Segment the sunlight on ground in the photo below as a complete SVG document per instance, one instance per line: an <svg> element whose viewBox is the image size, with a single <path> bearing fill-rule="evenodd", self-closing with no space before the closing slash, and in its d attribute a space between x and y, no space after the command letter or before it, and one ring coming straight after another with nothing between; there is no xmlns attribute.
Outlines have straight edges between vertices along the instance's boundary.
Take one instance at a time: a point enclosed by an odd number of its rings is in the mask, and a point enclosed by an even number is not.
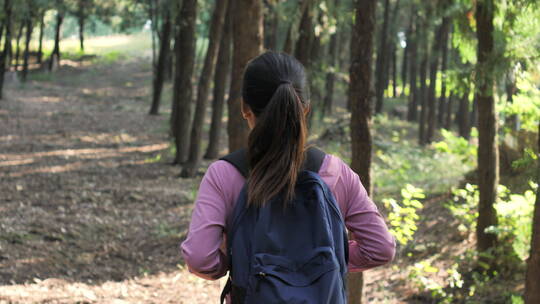
<svg viewBox="0 0 540 304"><path fill-rule="evenodd" d="M116 35L96 37L88 37L85 41L85 53L92 54L102 55L107 53L116 52L128 55L151 55L151 38L149 32L142 32L132 35ZM61 40L61 52L66 52L75 53L79 52L79 42L78 38L69 38ZM52 50L54 44L54 40L44 41L44 48L48 51Z"/></svg>

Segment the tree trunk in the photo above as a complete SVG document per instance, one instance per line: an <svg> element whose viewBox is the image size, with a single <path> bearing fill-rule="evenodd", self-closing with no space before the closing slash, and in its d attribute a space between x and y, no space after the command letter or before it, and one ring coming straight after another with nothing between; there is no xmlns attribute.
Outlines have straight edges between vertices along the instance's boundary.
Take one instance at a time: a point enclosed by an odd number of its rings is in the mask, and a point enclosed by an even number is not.
<svg viewBox="0 0 540 304"><path fill-rule="evenodd" d="M216 159L219 155L220 141L223 122L223 111L228 75L230 75L231 53L232 31L232 6L232 0L229 0L229 5L227 11L224 28L221 39L215 74L214 83L212 109L212 118L209 136L209 142L207 150L204 157L207 159Z"/></svg>
<svg viewBox="0 0 540 304"><path fill-rule="evenodd" d="M326 94L324 98L323 113L323 117L332 113L334 93L335 76L338 69L337 62L338 49L339 41L339 35L337 32L332 35L329 47L329 69L326 75L325 88Z"/></svg>
<svg viewBox="0 0 540 304"><path fill-rule="evenodd" d="M458 125L458 132L460 136L469 139L470 135L470 123L469 116L470 118L469 109L469 92L465 92L459 101L458 111L456 114L456 121Z"/></svg>
<svg viewBox="0 0 540 304"><path fill-rule="evenodd" d="M376 0L367 0L365 1L357 1L355 11L356 17L352 32L350 53L351 51L351 57L349 95L348 97L351 108L351 117L350 126L351 132L352 154L351 167L359 176L361 181L370 195L372 189L371 174L372 137L371 132L372 115L371 100L373 95L372 88L372 67L373 41L375 30L375 16ZM359 273L349 273L348 278L348 303L352 303L357 304L362 302L363 277L361 272Z"/></svg>
<svg viewBox="0 0 540 304"><path fill-rule="evenodd" d="M540 303L540 225L540 186L537 189L533 219L532 224L532 232L530 254L527 263L527 267L525 289L524 300L525 298L525 304L533 304ZM540 185L540 124L539 122L538 133L538 145L537 172L536 183Z"/></svg>
<svg viewBox="0 0 540 304"><path fill-rule="evenodd" d="M153 95L151 108L149 114L152 115L158 115L164 81L167 73L167 69L166 64L170 56L169 54L170 50L172 24L170 12L168 9L165 13L164 21L162 25L161 36L161 42L157 66L154 72L153 91Z"/></svg>
<svg viewBox="0 0 540 304"><path fill-rule="evenodd" d="M37 62L40 66L42 64L43 56L43 45L44 31L45 23L44 19L45 15L45 12L43 12L40 17L40 25L39 29L40 29L39 36L39 40L38 53Z"/></svg>
<svg viewBox="0 0 540 304"><path fill-rule="evenodd" d="M84 40L85 22L86 16L83 15L78 17L79 33L80 50L84 53Z"/></svg>
<svg viewBox="0 0 540 304"><path fill-rule="evenodd" d="M444 17L442 23L436 32L433 43L433 47L431 56L430 73L430 81L428 97L428 109L427 130L424 143L428 144L433 141L437 120L436 119L436 103L437 99L436 94L436 90L437 76L442 45L442 39L440 39L444 34L449 26L449 17Z"/></svg>
<svg viewBox="0 0 540 304"><path fill-rule="evenodd" d="M198 87L195 114L191 130L191 138L188 162L185 164L181 173L181 177L194 177L200 164L201 156L202 134L210 86L210 82L213 77L222 34L225 15L227 8L228 0L221 0L216 2L215 8L213 14L209 32L209 43L203 68L201 74Z"/></svg>
<svg viewBox="0 0 540 304"><path fill-rule="evenodd" d="M295 56L304 66L309 75L310 70L311 56L311 49L313 41L314 33L313 14L314 16L313 4L314 0L304 0L306 4L303 10L299 28L299 35L298 39L296 43L295 52Z"/></svg>
<svg viewBox="0 0 540 304"><path fill-rule="evenodd" d="M478 41L477 58L477 82L476 99L478 106L479 121L478 168L478 181L480 194L477 225L477 250L481 253L495 247L497 240L496 234L485 232L486 228L497 225L498 221L494 204L496 200L499 175L499 165L497 131L497 116L494 98L493 97L494 75L493 67L490 63L493 57L494 41L493 17L496 5L493 0L479 0L476 4L477 37ZM479 258L493 267L493 261Z"/></svg>
<svg viewBox="0 0 540 304"><path fill-rule="evenodd" d="M195 43L196 39L195 32L195 27L197 12L197 0L183 0L180 12L177 16L176 20L178 31L175 41L176 64L173 97L172 103L176 104L174 114L173 125L176 149L174 164L178 164L182 163L186 160L189 146L190 126L192 111L192 79L194 67L195 55Z"/></svg>
<svg viewBox="0 0 540 304"><path fill-rule="evenodd" d="M419 144L425 144L427 115L428 114L427 107L427 85L426 81L427 75L427 71L429 59L429 53L428 48L427 37L424 36L423 41L423 47L424 53L422 61L420 67L420 89L418 94L421 105L419 123ZM423 36L427 34L426 32L423 32Z"/></svg>
<svg viewBox="0 0 540 304"><path fill-rule="evenodd" d="M397 98L397 73L397 47L396 43L392 43L391 55L392 61L391 59L392 65L391 64L392 75L392 94L393 98Z"/></svg>
<svg viewBox="0 0 540 304"><path fill-rule="evenodd" d="M382 28L379 35L380 39L379 47L377 51L376 68L375 74L376 78L375 86L376 100L375 113L378 114L382 112L384 99L384 93L386 86L385 75L387 71L388 61L388 47L387 43L388 39L389 15L390 11L390 0L384 0L384 14Z"/></svg>
<svg viewBox="0 0 540 304"><path fill-rule="evenodd" d="M293 35L294 22L291 22L290 26L288 28L284 44L283 49L283 51L284 53L293 54L294 50Z"/></svg>
<svg viewBox="0 0 540 304"><path fill-rule="evenodd" d="M18 33L16 39L16 44L15 63L15 71L18 71L19 67L20 51L20 41L22 37L23 33L24 25L21 20L21 22L19 26Z"/></svg>
<svg viewBox="0 0 540 304"><path fill-rule="evenodd" d="M6 70L6 60L10 52L11 46L11 29L12 24L11 20L12 16L12 4L11 0L6 0L4 1L5 23L5 32L6 32L4 40L4 46L2 51L0 54L0 101L3 97L3 90L4 78Z"/></svg>
<svg viewBox="0 0 540 304"><path fill-rule="evenodd" d="M402 87L401 96L405 96L406 89L407 85L407 79L409 67L408 63L410 59L409 58L411 50L411 38L413 34L414 25L415 19L414 20L415 15L414 10L415 12L415 7L411 5L411 8L409 24L407 28L405 38L406 36L406 46L403 51L403 55L401 69L401 81ZM411 94L409 91L409 95Z"/></svg>
<svg viewBox="0 0 540 304"><path fill-rule="evenodd" d="M266 13L264 20L264 43L265 49L272 50L276 50L277 48L278 21L278 17L276 9L276 3L268 4L267 7Z"/></svg>
<svg viewBox="0 0 540 304"><path fill-rule="evenodd" d="M27 78L28 72L29 60L30 48L30 44L33 30L32 17L28 15L26 22L25 52L24 53L23 65L22 78L22 82L25 82Z"/></svg>
<svg viewBox="0 0 540 304"><path fill-rule="evenodd" d="M407 119L409 121L416 121L418 114L418 100L417 75L418 62L417 58L418 50L417 46L418 40L417 30L419 23L415 13L414 12L411 22L411 31L408 37L407 45L409 49L408 52L409 78L410 83L409 88L409 97Z"/></svg>
<svg viewBox="0 0 540 304"><path fill-rule="evenodd" d="M49 71L52 71L55 66L60 64L60 42L61 28L63 21L64 17L63 13L59 12L57 14L57 19L55 31L55 39L53 51L50 58L49 65Z"/></svg>
<svg viewBox="0 0 540 304"><path fill-rule="evenodd" d="M454 96L451 92L448 100L447 104L446 102L445 117L444 126L446 130L451 130L452 120L452 112L453 106Z"/></svg>
<svg viewBox="0 0 540 304"><path fill-rule="evenodd" d="M442 75L441 80L441 95L439 101L438 117L438 121L439 125L443 126L445 122L445 111L447 108L446 87L446 83L447 79L446 76L446 72L448 64L448 43L450 30L452 25L449 19L448 22L448 26L444 30L441 39L442 46L441 47L442 56L441 71ZM444 17L449 18L450 17Z"/></svg>
<svg viewBox="0 0 540 304"><path fill-rule="evenodd" d="M228 106L228 113L229 117L227 126L230 152L237 150L246 146L249 129L241 114L241 92L243 72L249 60L255 57L261 53L263 49L263 22L261 1L255 0L234 0L235 6L233 17L233 54L232 73L229 93Z"/></svg>
<svg viewBox="0 0 540 304"><path fill-rule="evenodd" d="M470 128L474 127L478 128L478 102L476 98L476 96L473 101L472 108L472 110L470 114Z"/></svg>

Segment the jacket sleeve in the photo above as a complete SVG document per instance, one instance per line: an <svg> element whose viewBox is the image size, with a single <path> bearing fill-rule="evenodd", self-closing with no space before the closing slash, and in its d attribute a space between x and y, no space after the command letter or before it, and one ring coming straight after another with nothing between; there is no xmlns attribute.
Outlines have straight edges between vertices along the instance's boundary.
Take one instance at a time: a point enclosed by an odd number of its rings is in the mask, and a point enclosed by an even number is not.
<svg viewBox="0 0 540 304"><path fill-rule="evenodd" d="M186 239L181 245L181 251L186 264L191 272L203 278L213 280L217 279L225 275L228 269L228 263L224 248L224 232L226 221L229 211L227 203L230 199L222 188L225 168L223 163L219 161L212 164L208 169L201 182L193 211L188 234Z"/></svg>
<svg viewBox="0 0 540 304"><path fill-rule="evenodd" d="M389 232L385 222L374 203L369 197L358 176L349 166L343 163L342 176L346 192L346 210L344 218L346 226L353 236L349 241L349 271L354 272L362 271L388 263L393 259L395 252L395 239Z"/></svg>

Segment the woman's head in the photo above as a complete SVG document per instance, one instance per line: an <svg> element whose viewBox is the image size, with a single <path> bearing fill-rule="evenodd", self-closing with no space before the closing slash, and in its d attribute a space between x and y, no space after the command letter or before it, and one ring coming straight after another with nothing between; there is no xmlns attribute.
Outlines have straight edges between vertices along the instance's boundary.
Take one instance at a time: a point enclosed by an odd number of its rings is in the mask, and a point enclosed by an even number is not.
<svg viewBox="0 0 540 304"><path fill-rule="evenodd" d="M283 53L267 52L250 61L244 73L243 86L243 110L244 117L255 116L252 120L253 127L248 140L248 158L250 166L250 175L248 179L248 204L262 205L277 194L283 194L286 202L292 198L298 172L302 166L307 133L306 115L309 110L309 101L306 88L306 78L303 66L293 57Z"/></svg>

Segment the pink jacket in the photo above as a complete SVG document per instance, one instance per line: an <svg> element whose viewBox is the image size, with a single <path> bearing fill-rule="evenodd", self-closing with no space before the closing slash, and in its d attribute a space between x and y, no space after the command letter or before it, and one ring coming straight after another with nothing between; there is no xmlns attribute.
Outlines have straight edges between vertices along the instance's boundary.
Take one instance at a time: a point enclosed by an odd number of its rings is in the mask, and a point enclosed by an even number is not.
<svg viewBox="0 0 540 304"><path fill-rule="evenodd" d="M220 160L211 164L201 182L194 208L187 238L181 245L181 250L186 264L191 272L203 278L213 280L224 276L228 270L226 251L225 232L236 201L245 181L244 177L228 162ZM327 155L322 164L319 174L323 180L327 184L334 195L344 218L346 226L353 235L353 239L349 240L349 271L357 272L388 263L392 260L395 253L395 241L389 232L385 223L376 206L368 196L357 175L350 167L337 157L332 155Z"/></svg>

